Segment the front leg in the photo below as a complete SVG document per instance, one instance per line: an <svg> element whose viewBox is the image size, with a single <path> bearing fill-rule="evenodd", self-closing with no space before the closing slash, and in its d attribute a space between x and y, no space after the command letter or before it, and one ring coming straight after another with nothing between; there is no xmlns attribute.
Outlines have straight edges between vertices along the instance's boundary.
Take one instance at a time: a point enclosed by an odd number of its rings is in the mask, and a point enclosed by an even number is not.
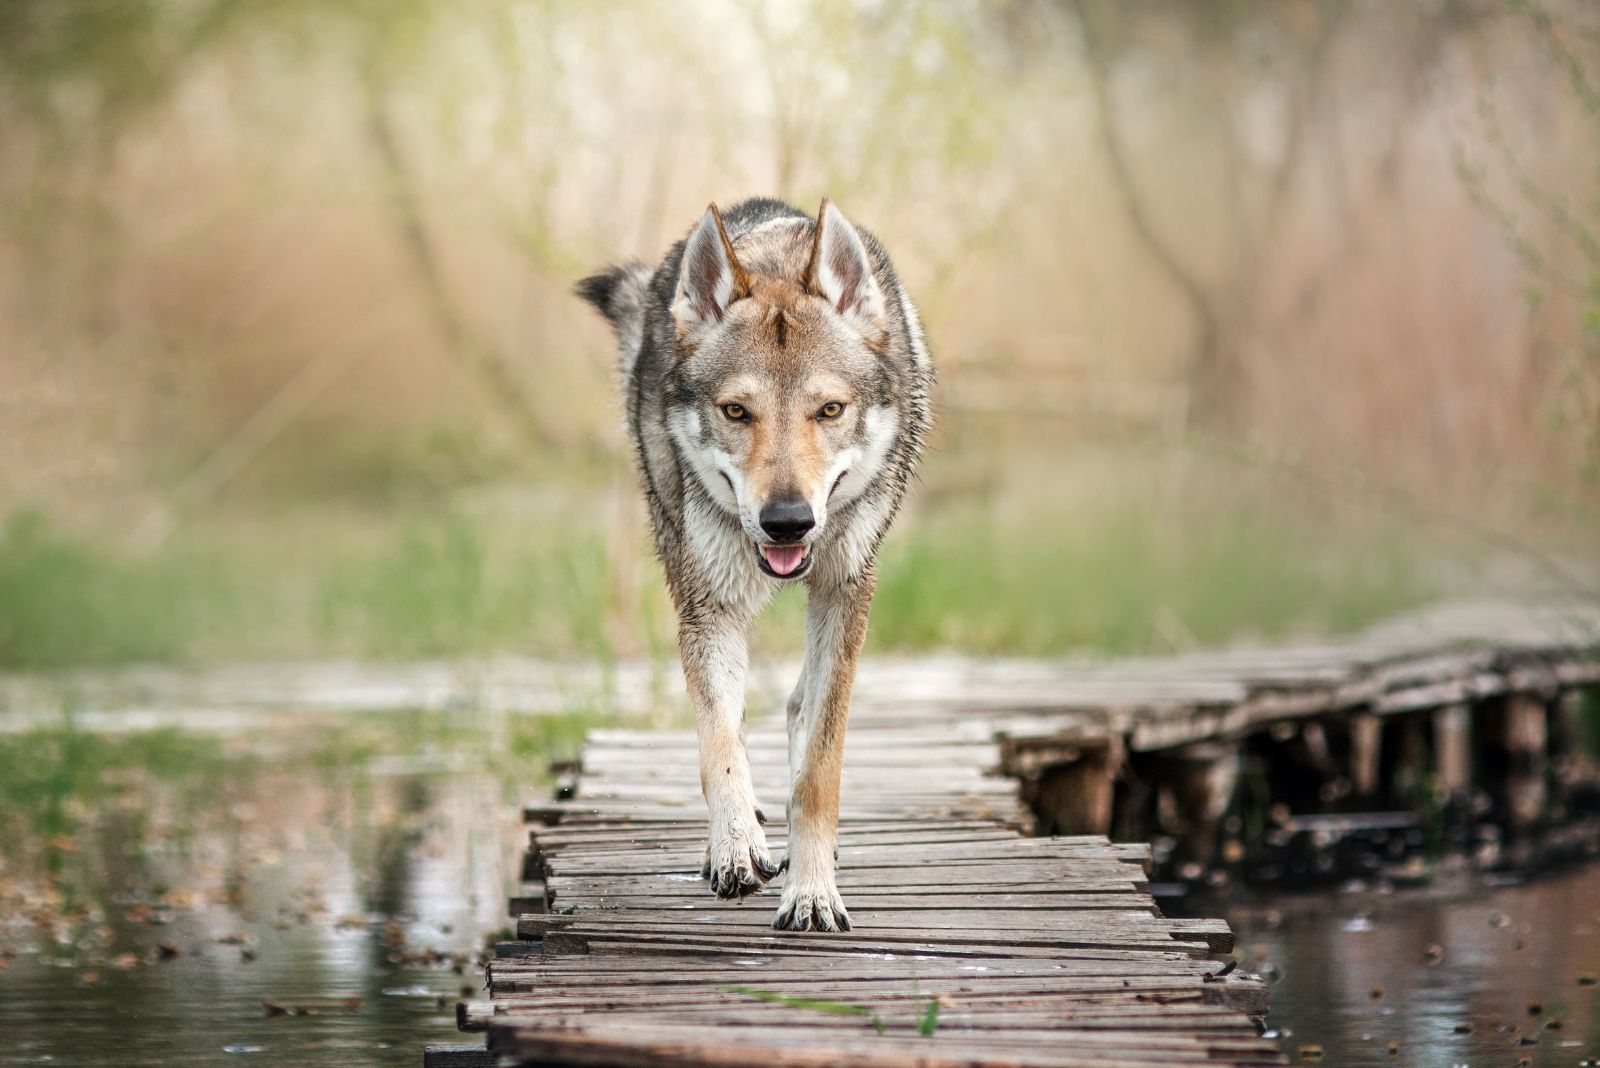
<svg viewBox="0 0 1600 1068"><path fill-rule="evenodd" d="M800 684L791 702L789 730L793 776L788 814L788 875L774 927L780 929L837 931L850 930L850 920L835 883L842 760L849 705L859 654L864 641L874 582L871 570L840 586L812 588L807 605L807 651Z"/></svg>
<svg viewBox="0 0 1600 1068"><path fill-rule="evenodd" d="M696 716L702 791L709 809L710 827L703 876L710 878L713 891L721 898L741 898L758 890L778 872L771 861L754 796L743 732L748 616L729 606L699 606L680 615L679 641L687 685Z"/></svg>

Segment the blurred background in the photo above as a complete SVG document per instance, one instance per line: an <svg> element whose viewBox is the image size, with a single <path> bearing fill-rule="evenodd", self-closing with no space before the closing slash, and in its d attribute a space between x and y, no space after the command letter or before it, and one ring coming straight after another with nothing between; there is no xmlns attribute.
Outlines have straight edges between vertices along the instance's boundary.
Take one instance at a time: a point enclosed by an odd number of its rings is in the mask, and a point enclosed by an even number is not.
<svg viewBox="0 0 1600 1068"><path fill-rule="evenodd" d="M454 1000L481 988L474 963L519 882L517 801L548 796L544 769L597 725L681 718L674 629L623 435L609 330L570 294L574 280L605 262L658 259L712 201L774 194L812 211L825 193L884 241L923 313L940 371L937 434L882 558L868 653L1098 657L1341 634L1440 597L1600 590L1600 11L1584 0L1142 0L794 0L613 0L0 0L0 1036L0 1063L211 1064L222 1049L281 1065L415 1064L420 1043L451 1038ZM1278 976L1274 1025L1327 1045L1330 1064L1386 1063L1385 1037L1484 1058L1503 1055L1493 1021L1569 994L1551 953L1593 960L1595 868L1586 875L1492 898L1473 885L1434 928L1384 906L1318 899L1304 924L1233 919ZM1459 962L1378 1011L1372 962L1341 939L1388 924ZM781 701L802 636L800 591L789 590L761 622L751 704ZM1493 989L1476 1039L1461 1038L1459 991Z"/></svg>
<svg viewBox="0 0 1600 1068"><path fill-rule="evenodd" d="M582 271L626 257L656 261L709 201L775 194L811 210L825 192L886 243L923 311L940 368L939 427L908 514L887 543L871 648L1027 653L1154 650L1348 629L1442 593L1588 588L1595 582L1600 394L1600 15L1580 2L966 3L825 0L796 4L317 0L8 0L0 25L0 666L514 653L605 658L670 655L674 634L624 445L607 328L569 293ZM785 597L763 630L766 648L793 649L800 597Z"/></svg>

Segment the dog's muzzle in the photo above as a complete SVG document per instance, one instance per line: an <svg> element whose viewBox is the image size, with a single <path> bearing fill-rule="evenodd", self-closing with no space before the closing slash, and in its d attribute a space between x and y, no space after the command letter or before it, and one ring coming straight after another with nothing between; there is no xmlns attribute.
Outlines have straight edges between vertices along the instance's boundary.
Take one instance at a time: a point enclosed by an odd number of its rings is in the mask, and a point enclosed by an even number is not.
<svg viewBox="0 0 1600 1068"><path fill-rule="evenodd" d="M763 506L758 516L758 522L765 538L757 547L762 570L775 578L796 578L809 567L809 552L803 541L816 527L815 516L809 502L799 496L774 501Z"/></svg>

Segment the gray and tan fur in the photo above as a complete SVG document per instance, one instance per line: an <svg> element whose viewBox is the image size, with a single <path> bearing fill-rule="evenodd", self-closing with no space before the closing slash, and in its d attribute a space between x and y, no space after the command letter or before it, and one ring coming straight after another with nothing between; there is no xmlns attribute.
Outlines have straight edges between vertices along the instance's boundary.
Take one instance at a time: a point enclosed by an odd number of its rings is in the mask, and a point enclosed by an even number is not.
<svg viewBox="0 0 1600 1068"><path fill-rule="evenodd" d="M842 750L850 697L874 587L874 556L907 488L931 420L932 367L917 315L880 244L824 200L816 220L779 201L752 198L719 215L714 205L653 271L637 263L601 271L576 288L610 320L618 335L627 420L662 562L680 619L679 648L697 722L702 789L711 815L705 873L719 897L744 897L780 872L769 856L742 738L748 634L754 614L783 583L799 581L807 587L806 658L787 710L790 773L788 874L774 927L846 931L850 920L835 883Z"/></svg>

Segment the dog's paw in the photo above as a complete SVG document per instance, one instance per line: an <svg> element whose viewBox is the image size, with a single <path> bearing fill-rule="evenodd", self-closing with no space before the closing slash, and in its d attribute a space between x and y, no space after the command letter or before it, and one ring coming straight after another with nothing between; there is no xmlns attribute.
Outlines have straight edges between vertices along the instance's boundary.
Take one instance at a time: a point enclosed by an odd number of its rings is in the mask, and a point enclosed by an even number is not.
<svg viewBox="0 0 1600 1068"><path fill-rule="evenodd" d="M773 927L778 930L840 932L848 931L852 928L849 915L832 879L812 879L798 878L791 872L789 884L785 887Z"/></svg>
<svg viewBox="0 0 1600 1068"><path fill-rule="evenodd" d="M758 891L780 871L770 859L764 833L757 819L759 812L754 810L747 816L714 820L701 875L710 880L712 890L721 899L740 899Z"/></svg>

